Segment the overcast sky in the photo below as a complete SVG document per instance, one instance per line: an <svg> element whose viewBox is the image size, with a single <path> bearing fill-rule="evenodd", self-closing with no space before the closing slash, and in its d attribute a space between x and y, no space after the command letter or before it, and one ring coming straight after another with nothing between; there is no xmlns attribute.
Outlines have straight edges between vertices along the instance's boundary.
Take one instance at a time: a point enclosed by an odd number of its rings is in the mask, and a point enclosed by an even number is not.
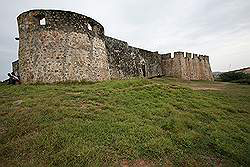
<svg viewBox="0 0 250 167"><path fill-rule="evenodd" d="M153 51L158 51L161 53L165 53L177 51L184 51L201 54L205 54L210 56L210 62L213 71L226 71L250 66L250 0L70 0L1 0L0 15L1 24L0 29L0 80L7 78L6 74L11 70L11 62L17 60L18 42L13 39L18 36L16 17L23 12L32 9L57 9L68 10L83 14L93 18L102 24L105 28L105 35L126 41L133 46Z"/></svg>

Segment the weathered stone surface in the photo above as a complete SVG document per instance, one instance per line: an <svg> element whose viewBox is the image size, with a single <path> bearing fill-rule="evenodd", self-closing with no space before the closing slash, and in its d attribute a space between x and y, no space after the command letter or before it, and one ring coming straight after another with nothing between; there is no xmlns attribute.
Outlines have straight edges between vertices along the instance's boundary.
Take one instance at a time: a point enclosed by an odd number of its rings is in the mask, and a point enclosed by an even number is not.
<svg viewBox="0 0 250 167"><path fill-rule="evenodd" d="M202 56L204 55L197 56L197 54L193 54L193 58L191 53L186 53L186 57L183 52L175 52L173 58L171 58L171 54L163 55L162 64L162 68L163 74L167 76L171 76L184 79L185 80L213 80L213 77L210 65L208 56Z"/></svg>
<svg viewBox="0 0 250 167"><path fill-rule="evenodd" d="M16 76L20 76L19 71L19 60L12 62L12 69L14 73Z"/></svg>
<svg viewBox="0 0 250 167"><path fill-rule="evenodd" d="M110 37L106 37L106 46L108 53L109 63L109 67L112 80L113 79L122 79L139 76L142 77L152 77L160 75L162 75L161 62L161 56L156 52L152 52L137 48L129 46L126 42L115 39Z"/></svg>
<svg viewBox="0 0 250 167"><path fill-rule="evenodd" d="M89 80L93 81L110 79L110 76L108 66L108 60L104 38L104 29L100 24L88 17L71 12L47 10L35 10L33 11L25 12L18 17L18 21L20 38L19 48L20 76L23 83L33 83L40 82L47 83L67 81L74 81ZM46 25L40 25L40 20L45 17ZM90 25L92 29L88 29Z"/></svg>
<svg viewBox="0 0 250 167"><path fill-rule="evenodd" d="M152 77L166 75L181 78L187 80L213 80L208 56L199 56L188 53L184 57L184 52L174 52L174 58L171 58L171 54L158 54L158 52L153 52L129 46L127 42L121 41L104 35L104 30L103 26L94 20L86 16L71 12L56 10L33 10L25 12L18 16L19 36L19 70L17 63L13 64L13 70L19 71L21 79L22 83L38 83L36 82L48 83L68 81L74 81L89 80L93 81L115 79L125 79L133 77Z"/></svg>

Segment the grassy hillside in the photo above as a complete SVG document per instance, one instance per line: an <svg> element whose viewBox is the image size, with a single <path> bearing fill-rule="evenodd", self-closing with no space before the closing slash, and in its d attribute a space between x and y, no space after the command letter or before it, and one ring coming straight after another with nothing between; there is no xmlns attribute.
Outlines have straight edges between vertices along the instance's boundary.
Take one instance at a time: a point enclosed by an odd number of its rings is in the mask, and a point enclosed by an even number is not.
<svg viewBox="0 0 250 167"><path fill-rule="evenodd" d="M14 86L0 85L0 166L124 166L128 165L137 166L241 166L248 166L250 162L250 86L246 85L202 82L184 82L172 80L157 79L151 80L140 80L136 79L127 81L108 81L97 83L81 83L46 85L24 85Z"/></svg>

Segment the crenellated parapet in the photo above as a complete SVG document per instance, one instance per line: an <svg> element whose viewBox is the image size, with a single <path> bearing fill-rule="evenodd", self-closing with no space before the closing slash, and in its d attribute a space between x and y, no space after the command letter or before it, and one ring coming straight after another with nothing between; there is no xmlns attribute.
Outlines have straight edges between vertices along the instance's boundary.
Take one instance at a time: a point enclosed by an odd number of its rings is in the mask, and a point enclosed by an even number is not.
<svg viewBox="0 0 250 167"><path fill-rule="evenodd" d="M166 54L162 54L162 70L164 75L169 76L180 78L187 80L213 80L213 77L209 61L209 57L205 55L200 55L192 53L187 52L183 52L177 51L179 52L174 52L174 54L172 58L171 53Z"/></svg>

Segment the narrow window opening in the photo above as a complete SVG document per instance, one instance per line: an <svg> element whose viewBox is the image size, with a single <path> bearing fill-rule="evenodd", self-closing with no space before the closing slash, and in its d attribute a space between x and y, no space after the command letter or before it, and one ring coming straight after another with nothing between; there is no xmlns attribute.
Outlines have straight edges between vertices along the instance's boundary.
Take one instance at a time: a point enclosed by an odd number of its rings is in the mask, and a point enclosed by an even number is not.
<svg viewBox="0 0 250 167"><path fill-rule="evenodd" d="M146 77L146 70L145 65L142 65L142 69L143 77Z"/></svg>
<svg viewBox="0 0 250 167"><path fill-rule="evenodd" d="M88 30L92 31L92 27L89 23L88 26Z"/></svg>
<svg viewBox="0 0 250 167"><path fill-rule="evenodd" d="M44 18L43 17L40 21L40 25L46 25L46 19Z"/></svg>

